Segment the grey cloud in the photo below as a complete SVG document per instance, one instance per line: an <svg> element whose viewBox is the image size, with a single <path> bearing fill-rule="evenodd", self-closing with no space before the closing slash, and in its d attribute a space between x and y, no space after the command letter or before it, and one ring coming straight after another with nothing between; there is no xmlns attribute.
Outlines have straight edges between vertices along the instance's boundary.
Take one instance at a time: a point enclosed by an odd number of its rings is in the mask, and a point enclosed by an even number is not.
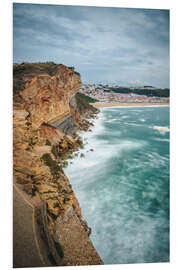
<svg viewBox="0 0 180 270"><path fill-rule="evenodd" d="M14 62L29 61L49 61L62 62L68 65L75 66L77 70L81 72L83 81L91 82L108 81L120 82L126 84L131 81L147 81L154 85L165 87L169 86L169 10L152 10L136 9L87 7L21 4L14 4Z"/></svg>

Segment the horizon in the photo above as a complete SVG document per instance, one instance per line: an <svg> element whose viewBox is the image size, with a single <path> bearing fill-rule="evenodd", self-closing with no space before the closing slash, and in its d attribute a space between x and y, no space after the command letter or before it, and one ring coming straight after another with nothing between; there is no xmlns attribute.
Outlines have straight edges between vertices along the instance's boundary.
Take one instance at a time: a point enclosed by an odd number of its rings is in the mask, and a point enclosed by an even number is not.
<svg viewBox="0 0 180 270"><path fill-rule="evenodd" d="M83 84L108 84L125 86L129 87L134 86L154 85L158 88L169 88L169 10L126 8L113 8L99 7L77 6L54 5L44 4L26 4L14 3L13 8L13 62L19 63L24 62L50 62L61 63L68 66L74 66L76 70L80 73Z"/></svg>

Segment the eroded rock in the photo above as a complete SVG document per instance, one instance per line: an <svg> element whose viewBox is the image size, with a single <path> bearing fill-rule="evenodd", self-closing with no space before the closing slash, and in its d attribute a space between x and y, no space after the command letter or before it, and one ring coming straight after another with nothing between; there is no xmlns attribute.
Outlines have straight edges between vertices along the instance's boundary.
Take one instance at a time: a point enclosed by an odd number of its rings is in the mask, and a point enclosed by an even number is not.
<svg viewBox="0 0 180 270"><path fill-rule="evenodd" d="M81 208L69 182L62 169L62 161L71 155L78 147L82 148L83 144L80 138L75 134L72 136L65 134L51 124L68 116L69 121L73 118L73 126L75 125L81 129L86 130L92 125L81 117L80 108L77 103L73 105L71 98L78 90L81 86L80 75L71 68L66 67L62 65L57 66L56 73L50 74L43 74L37 63L36 68L36 72L29 74L24 74L21 83L22 88L16 90L14 97L13 132L13 151L14 173L17 183L22 184L24 190L37 205L37 196L42 203L42 216L43 220L42 225L45 232L49 247L58 265L62 265L62 261L59 257L56 247L60 242L55 243L53 239L53 230L57 219L63 218L67 226L69 220L75 222L77 236L83 234L82 240L88 241L90 248L87 261L84 256L83 262L87 262L93 264L93 258L92 253L96 255L96 262L101 263L100 259L93 248L87 235L90 231L86 223L82 220ZM68 257L66 253L66 265L70 265L74 262L72 253L72 261L68 262ZM77 261L79 265L83 264L80 254ZM26 63L19 68L25 69ZM87 113L86 107L80 107ZM66 228L63 228L63 232L66 233ZM66 252L71 251L68 248Z"/></svg>

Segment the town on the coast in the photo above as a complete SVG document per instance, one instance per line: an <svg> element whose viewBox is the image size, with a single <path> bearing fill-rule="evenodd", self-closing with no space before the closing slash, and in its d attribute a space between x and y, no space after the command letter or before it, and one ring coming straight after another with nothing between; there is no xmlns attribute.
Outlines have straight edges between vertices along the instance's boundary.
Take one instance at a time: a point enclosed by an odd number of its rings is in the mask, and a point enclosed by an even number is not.
<svg viewBox="0 0 180 270"><path fill-rule="evenodd" d="M130 87L114 86L98 84L83 84L79 92L80 92L94 99L99 102L108 102L129 103L169 103L169 89L167 88L158 88L151 86L132 86Z"/></svg>

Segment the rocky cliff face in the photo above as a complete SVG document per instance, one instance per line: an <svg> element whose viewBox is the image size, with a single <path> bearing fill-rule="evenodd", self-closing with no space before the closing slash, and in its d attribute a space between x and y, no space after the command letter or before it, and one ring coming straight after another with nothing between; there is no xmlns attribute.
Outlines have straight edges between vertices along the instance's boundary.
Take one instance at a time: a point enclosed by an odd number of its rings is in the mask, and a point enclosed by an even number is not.
<svg viewBox="0 0 180 270"><path fill-rule="evenodd" d="M51 77L50 75L46 74L42 74L35 77L28 83L26 83L24 91L19 91L19 95L24 106L30 113L30 119L34 125L38 128L43 122L51 122L57 118L61 118L65 115L69 114L70 110L69 105L70 98L81 86L80 76L72 71L74 70L69 69L63 65L59 65L57 71L56 75Z"/></svg>
<svg viewBox="0 0 180 270"><path fill-rule="evenodd" d="M72 98L81 86L80 75L75 72L73 68L69 68L63 65L55 65L56 73L51 76L43 70L41 65L41 72L39 72L39 66L36 65L36 73L32 76L33 65L31 67L31 74L22 72L23 68L16 65L15 68L21 70L21 75L18 79L18 85L21 85L23 89L16 90L14 97L13 124L13 162L15 185L19 185L34 201L37 209L37 219L39 223L47 245L57 265L59 264L54 246L54 238L64 252L64 265L75 265L102 264L101 260L88 237L90 233L90 229L87 224L82 218L81 210L77 199L68 180L63 171L66 157L70 155L82 145L80 138L75 134L71 136L63 132L67 129L61 130L51 125L58 121L71 118L74 122L73 126L89 129L89 123L81 117L77 104L69 103ZM72 245L67 244L67 234L72 234L74 239ZM80 236L82 244L77 244ZM77 246L77 250L72 250L72 246Z"/></svg>

